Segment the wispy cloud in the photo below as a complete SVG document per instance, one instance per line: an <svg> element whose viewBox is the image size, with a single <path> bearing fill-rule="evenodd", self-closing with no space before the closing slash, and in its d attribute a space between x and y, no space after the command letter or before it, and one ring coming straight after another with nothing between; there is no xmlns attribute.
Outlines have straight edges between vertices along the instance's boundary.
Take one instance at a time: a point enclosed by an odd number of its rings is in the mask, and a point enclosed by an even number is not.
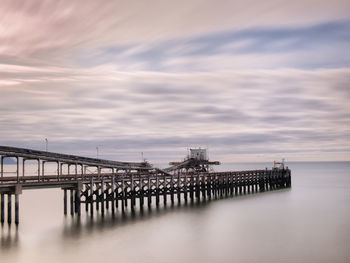
<svg viewBox="0 0 350 263"><path fill-rule="evenodd" d="M51 150L94 156L96 145L101 145L101 155L106 158L134 160L142 150L154 161L181 158L187 146L208 146L215 158L226 160L266 160L283 156L293 159L344 159L350 152L350 103L350 57L347 50L350 43L349 2L308 1L310 8L304 8L305 2L267 1L248 4L244 1L207 1L152 1L146 4L142 2L104 1L102 5L96 1L70 2L30 1L3 1L0 10L0 144L40 148L44 147L43 138L49 138Z"/></svg>

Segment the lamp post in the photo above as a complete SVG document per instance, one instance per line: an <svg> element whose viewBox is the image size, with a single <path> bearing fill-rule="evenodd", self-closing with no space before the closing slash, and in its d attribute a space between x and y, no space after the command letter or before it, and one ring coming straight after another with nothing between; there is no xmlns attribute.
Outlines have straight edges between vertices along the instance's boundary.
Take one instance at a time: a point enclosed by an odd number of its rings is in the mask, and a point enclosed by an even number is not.
<svg viewBox="0 0 350 263"><path fill-rule="evenodd" d="M46 153L48 150L48 140L49 139L45 138L46 146Z"/></svg>
<svg viewBox="0 0 350 263"><path fill-rule="evenodd" d="M98 159L99 158L100 148L101 147L104 145L97 145L96 148L96 158Z"/></svg>

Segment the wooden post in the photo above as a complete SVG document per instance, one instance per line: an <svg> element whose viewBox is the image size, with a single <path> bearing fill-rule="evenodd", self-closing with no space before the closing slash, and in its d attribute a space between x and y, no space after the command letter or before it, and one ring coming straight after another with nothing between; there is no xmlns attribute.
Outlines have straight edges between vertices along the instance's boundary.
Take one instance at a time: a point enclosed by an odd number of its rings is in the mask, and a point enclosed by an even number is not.
<svg viewBox="0 0 350 263"><path fill-rule="evenodd" d="M22 158L22 180L24 183L25 179L25 158Z"/></svg>
<svg viewBox="0 0 350 263"><path fill-rule="evenodd" d="M213 183L212 187L213 185L212 193L214 198L218 197L217 196L217 189L216 191L217 185L217 176L215 173L213 176Z"/></svg>
<svg viewBox="0 0 350 263"><path fill-rule="evenodd" d="M121 199L122 203L121 201L122 205L122 211L124 214L124 211L125 207L124 209L125 203L124 204L125 197L125 188L124 190L125 185L124 178L122 180L122 193L121 191L122 197L122 201Z"/></svg>
<svg viewBox="0 0 350 263"><path fill-rule="evenodd" d="M4 171L4 166L3 163L4 165L3 159L4 161L4 157L2 155L0 159L1 159L1 179L3 179ZM3 181L0 182L3 183Z"/></svg>
<svg viewBox="0 0 350 263"><path fill-rule="evenodd" d="M80 189L77 189L76 192L76 199L77 213L80 218L81 215L81 202Z"/></svg>
<svg viewBox="0 0 350 263"><path fill-rule="evenodd" d="M94 186L93 177L91 177L90 180L90 213L92 217L93 213L93 208L94 196L93 198L94 190L93 191Z"/></svg>
<svg viewBox="0 0 350 263"><path fill-rule="evenodd" d="M109 195L110 189L110 185L106 183L105 197L106 205L106 209L108 210L109 208L110 194Z"/></svg>
<svg viewBox="0 0 350 263"><path fill-rule="evenodd" d="M63 199L64 205L64 215L67 215L67 189L64 189L64 201Z"/></svg>
<svg viewBox="0 0 350 263"><path fill-rule="evenodd" d="M250 191L250 186L251 172L249 172L248 174L247 172L246 179L246 188L247 190L246 191L249 195Z"/></svg>
<svg viewBox="0 0 350 263"><path fill-rule="evenodd" d="M4 212L5 203L4 205L5 199L5 194L2 193L1 195L0 206L0 220L1 224L4 224L5 216L5 210Z"/></svg>
<svg viewBox="0 0 350 263"><path fill-rule="evenodd" d="M40 159L38 159L38 181L40 181Z"/></svg>
<svg viewBox="0 0 350 263"><path fill-rule="evenodd" d="M75 180L77 180L78 171L77 168L77 163L75 163Z"/></svg>
<svg viewBox="0 0 350 263"><path fill-rule="evenodd" d="M205 200L206 198L206 187L207 175L202 175L201 180L201 186L202 196Z"/></svg>
<svg viewBox="0 0 350 263"><path fill-rule="evenodd" d="M74 191L74 213L77 214L78 212L78 191L76 188Z"/></svg>
<svg viewBox="0 0 350 263"><path fill-rule="evenodd" d="M191 179L190 184L190 197L191 201L193 201L194 193L193 194L194 190L193 192L194 188L193 190L194 186L194 177L192 173L191 176L190 181Z"/></svg>
<svg viewBox="0 0 350 263"><path fill-rule="evenodd" d="M239 175L238 180L239 194L242 194L242 174L240 173L239 172L238 177Z"/></svg>
<svg viewBox="0 0 350 263"><path fill-rule="evenodd" d="M113 175L112 176L112 186L110 187L112 187L111 191L112 189L111 194L111 200L112 214L116 213L115 212L115 178L114 171L112 171Z"/></svg>
<svg viewBox="0 0 350 263"><path fill-rule="evenodd" d="M207 187L206 185L207 189L207 194L210 200L211 197L211 193L212 181L212 176L209 174L207 177Z"/></svg>
<svg viewBox="0 0 350 263"><path fill-rule="evenodd" d="M235 190L234 188L235 194L236 195L238 195L238 174L236 173L234 173L234 186Z"/></svg>
<svg viewBox="0 0 350 263"><path fill-rule="evenodd" d="M156 205L159 206L159 177L157 173L156 178Z"/></svg>
<svg viewBox="0 0 350 263"><path fill-rule="evenodd" d="M8 212L7 210L8 218L8 224L11 224L12 220L12 195L10 194L8 194Z"/></svg>
<svg viewBox="0 0 350 263"><path fill-rule="evenodd" d="M135 194L134 179L132 173L131 175L131 182L130 184L131 190L130 194L131 192L131 208L134 209L135 203Z"/></svg>
<svg viewBox="0 0 350 263"><path fill-rule="evenodd" d="M125 182L124 197L124 199L125 207L129 206L128 205L128 191L127 182ZM129 194L131 192L130 190ZM131 196L130 197L131 199Z"/></svg>
<svg viewBox="0 0 350 263"><path fill-rule="evenodd" d="M43 159L42 164L42 175L41 173L42 176L43 181L45 177L44 178L45 172L45 162Z"/></svg>
<svg viewBox="0 0 350 263"><path fill-rule="evenodd" d="M95 189L96 195L96 210L99 211L100 196L100 185L98 184L96 184L96 191Z"/></svg>
<svg viewBox="0 0 350 263"><path fill-rule="evenodd" d="M171 190L170 188L171 194L171 203L174 204L174 177L175 176L171 175Z"/></svg>
<svg viewBox="0 0 350 263"><path fill-rule="evenodd" d="M177 184L177 195L178 203L182 202L181 201L181 180L180 173L178 173Z"/></svg>
<svg viewBox="0 0 350 263"><path fill-rule="evenodd" d="M225 192L226 197L228 197L230 193L230 174L228 173L227 172L225 176L226 178L226 186L225 184L226 188L226 194Z"/></svg>
<svg viewBox="0 0 350 263"><path fill-rule="evenodd" d="M118 208L119 196L119 184L116 180L115 183L115 192L114 190L115 198L115 207ZM117 175L114 177L118 178Z"/></svg>
<svg viewBox="0 0 350 263"><path fill-rule="evenodd" d="M220 198L223 198L224 186L224 175L221 174L220 177Z"/></svg>
<svg viewBox="0 0 350 263"><path fill-rule="evenodd" d="M100 197L101 205L101 212L103 217L104 215L105 210L104 203L104 199L105 199L104 195L105 197L104 192L104 181L102 178L101 185L101 199Z"/></svg>
<svg viewBox="0 0 350 263"><path fill-rule="evenodd" d="M188 191L187 187L188 183L187 177L187 173L185 174L184 185L184 197L186 204L187 202L188 198L187 191L188 193L187 189Z"/></svg>
<svg viewBox="0 0 350 263"><path fill-rule="evenodd" d="M85 198L85 211L88 212L88 206L89 194L90 186L88 184L84 184L84 189L85 187L84 193L83 191Z"/></svg>
<svg viewBox="0 0 350 263"><path fill-rule="evenodd" d="M60 162L57 162L57 179L59 182L60 178Z"/></svg>
<svg viewBox="0 0 350 263"><path fill-rule="evenodd" d="M74 214L74 206L73 193L73 189L70 189L70 213L72 217Z"/></svg>
<svg viewBox="0 0 350 263"><path fill-rule="evenodd" d="M152 189L151 184L150 175L148 175L148 185L147 189L148 187L148 193L147 191L148 197L148 207L152 206L151 205L152 195Z"/></svg>
<svg viewBox="0 0 350 263"><path fill-rule="evenodd" d="M63 165L65 164L60 162L60 171L59 173L62 177L63 175Z"/></svg>
<svg viewBox="0 0 350 263"><path fill-rule="evenodd" d="M143 207L144 199L143 201L144 196L143 191L143 183L141 175L141 172L139 175L139 202L141 210Z"/></svg>
<svg viewBox="0 0 350 263"><path fill-rule="evenodd" d="M17 172L16 170L17 176L17 183L19 183L19 157L16 157L17 163Z"/></svg>
<svg viewBox="0 0 350 263"><path fill-rule="evenodd" d="M163 189L163 200L165 206L167 202L167 182L166 175L164 174Z"/></svg>
<svg viewBox="0 0 350 263"><path fill-rule="evenodd" d="M18 194L15 194L15 224L18 225L19 223L19 199Z"/></svg>
<svg viewBox="0 0 350 263"><path fill-rule="evenodd" d="M197 174L196 179L196 185L195 190L196 188L196 197L199 201L200 197L200 176L201 175Z"/></svg>

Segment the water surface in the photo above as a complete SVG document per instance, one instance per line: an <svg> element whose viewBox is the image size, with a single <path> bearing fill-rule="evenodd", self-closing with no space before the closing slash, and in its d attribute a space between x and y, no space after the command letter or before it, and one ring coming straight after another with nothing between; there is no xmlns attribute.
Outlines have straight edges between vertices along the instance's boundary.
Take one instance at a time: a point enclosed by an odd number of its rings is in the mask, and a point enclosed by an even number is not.
<svg viewBox="0 0 350 263"><path fill-rule="evenodd" d="M350 173L350 161L337 163L289 163L292 173L292 188L262 193L250 194L198 203L179 204L155 207L141 211L138 208L134 214L128 211L123 215L119 209L114 219L108 211L104 219L95 213L93 220L83 211L81 219L63 216L63 192L58 189L24 191L20 198L20 225L17 230L14 225L9 228L6 224L1 228L0 253L1 262L61 262L65 260L72 262L97 262L108 261L131 262L342 262L350 262ZM239 170L264 168L270 164L225 164L217 170Z"/></svg>

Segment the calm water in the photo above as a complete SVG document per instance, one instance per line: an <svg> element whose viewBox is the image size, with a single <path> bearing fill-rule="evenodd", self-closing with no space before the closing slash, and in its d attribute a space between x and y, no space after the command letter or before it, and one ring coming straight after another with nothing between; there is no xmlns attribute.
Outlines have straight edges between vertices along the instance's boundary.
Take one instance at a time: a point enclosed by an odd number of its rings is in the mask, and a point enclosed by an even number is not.
<svg viewBox="0 0 350 263"><path fill-rule="evenodd" d="M199 204L178 205L149 209L145 208L143 213L137 211L134 215L129 212L122 216L119 211L115 219L109 214L103 219L95 214L93 221L83 213L80 222L75 218L63 217L63 193L60 189L24 191L20 198L20 225L17 231L14 226L9 229L6 225L1 228L0 262L61 262L65 260L72 262L100 262L104 261L121 262L250 262L350 262L350 162L343 163L289 163L292 170L292 188L289 189L216 200ZM225 164L219 170L231 169L235 170L263 168L268 164Z"/></svg>

